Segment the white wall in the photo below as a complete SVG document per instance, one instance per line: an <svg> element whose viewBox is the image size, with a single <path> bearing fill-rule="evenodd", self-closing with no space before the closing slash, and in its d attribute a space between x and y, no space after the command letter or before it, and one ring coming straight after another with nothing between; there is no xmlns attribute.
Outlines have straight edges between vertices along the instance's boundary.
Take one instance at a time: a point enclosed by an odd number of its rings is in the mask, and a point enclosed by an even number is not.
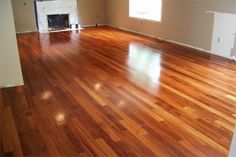
<svg viewBox="0 0 236 157"><path fill-rule="evenodd" d="M204 49L209 51L211 48L214 18L214 14L205 12L208 11L223 12L232 13L236 13L236 0L163 0L162 22L156 22L144 20L144 21L132 18L129 18L129 0L107 0L107 20L108 24L118 27L124 28L166 39L171 40Z"/></svg>
<svg viewBox="0 0 236 157"><path fill-rule="evenodd" d="M13 16L11 1L9 0L0 0L0 20L1 18L0 27L0 78L0 87L5 87L10 86L21 85L23 84L23 80L22 75L20 62L18 52L17 43L16 39L14 23Z"/></svg>
<svg viewBox="0 0 236 157"><path fill-rule="evenodd" d="M106 24L106 0L77 0L77 5L79 17L79 21L82 26L92 25L99 24ZM34 10L34 5L33 0L12 0L13 9L15 22L16 30L18 32L23 32L34 31L37 29L36 26L36 22Z"/></svg>

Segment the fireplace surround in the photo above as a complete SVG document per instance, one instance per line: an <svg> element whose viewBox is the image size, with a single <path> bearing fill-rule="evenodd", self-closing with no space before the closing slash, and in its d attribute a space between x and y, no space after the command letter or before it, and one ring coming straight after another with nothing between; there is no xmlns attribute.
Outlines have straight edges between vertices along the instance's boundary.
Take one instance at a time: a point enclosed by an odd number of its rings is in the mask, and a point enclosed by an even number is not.
<svg viewBox="0 0 236 157"><path fill-rule="evenodd" d="M78 15L77 4L77 0L53 0L47 1L49 0L45 1L36 1L37 22L38 26L38 31L42 33L56 30L71 29L76 29L76 26L77 28L79 24Z"/></svg>

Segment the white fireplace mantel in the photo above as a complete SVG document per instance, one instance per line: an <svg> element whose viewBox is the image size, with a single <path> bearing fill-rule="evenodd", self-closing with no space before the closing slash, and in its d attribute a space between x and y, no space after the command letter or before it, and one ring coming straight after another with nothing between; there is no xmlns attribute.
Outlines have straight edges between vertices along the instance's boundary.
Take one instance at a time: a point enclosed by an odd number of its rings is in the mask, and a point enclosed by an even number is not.
<svg viewBox="0 0 236 157"><path fill-rule="evenodd" d="M78 15L77 4L77 0L51 0L49 1L37 1L36 4L37 10L37 14L38 26L39 32L48 32L49 28L48 29L48 24L47 15L60 14L69 14L69 24L75 25L73 24L79 24Z"/></svg>

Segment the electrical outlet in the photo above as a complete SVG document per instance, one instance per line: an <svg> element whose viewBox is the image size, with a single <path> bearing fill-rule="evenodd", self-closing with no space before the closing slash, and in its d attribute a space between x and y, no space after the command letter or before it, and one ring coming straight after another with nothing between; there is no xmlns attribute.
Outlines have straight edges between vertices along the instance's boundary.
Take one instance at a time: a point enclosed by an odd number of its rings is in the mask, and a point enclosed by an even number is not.
<svg viewBox="0 0 236 157"><path fill-rule="evenodd" d="M219 36L217 39L218 44L219 43L221 42L221 38Z"/></svg>

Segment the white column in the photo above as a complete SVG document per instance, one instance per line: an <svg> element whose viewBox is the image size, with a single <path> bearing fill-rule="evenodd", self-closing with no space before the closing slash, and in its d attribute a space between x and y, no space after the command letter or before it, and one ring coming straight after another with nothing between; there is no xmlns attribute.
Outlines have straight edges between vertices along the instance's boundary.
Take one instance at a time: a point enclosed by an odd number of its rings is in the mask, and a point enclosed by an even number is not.
<svg viewBox="0 0 236 157"><path fill-rule="evenodd" d="M230 153L229 152L229 157L236 157L236 129L235 127L234 135L232 141Z"/></svg>
<svg viewBox="0 0 236 157"><path fill-rule="evenodd" d="M0 88L5 87L21 85L23 84L23 79L22 75L21 68L18 51L15 28L13 14L11 0L0 0L0 20L1 18L0 27L0 78Z"/></svg>

